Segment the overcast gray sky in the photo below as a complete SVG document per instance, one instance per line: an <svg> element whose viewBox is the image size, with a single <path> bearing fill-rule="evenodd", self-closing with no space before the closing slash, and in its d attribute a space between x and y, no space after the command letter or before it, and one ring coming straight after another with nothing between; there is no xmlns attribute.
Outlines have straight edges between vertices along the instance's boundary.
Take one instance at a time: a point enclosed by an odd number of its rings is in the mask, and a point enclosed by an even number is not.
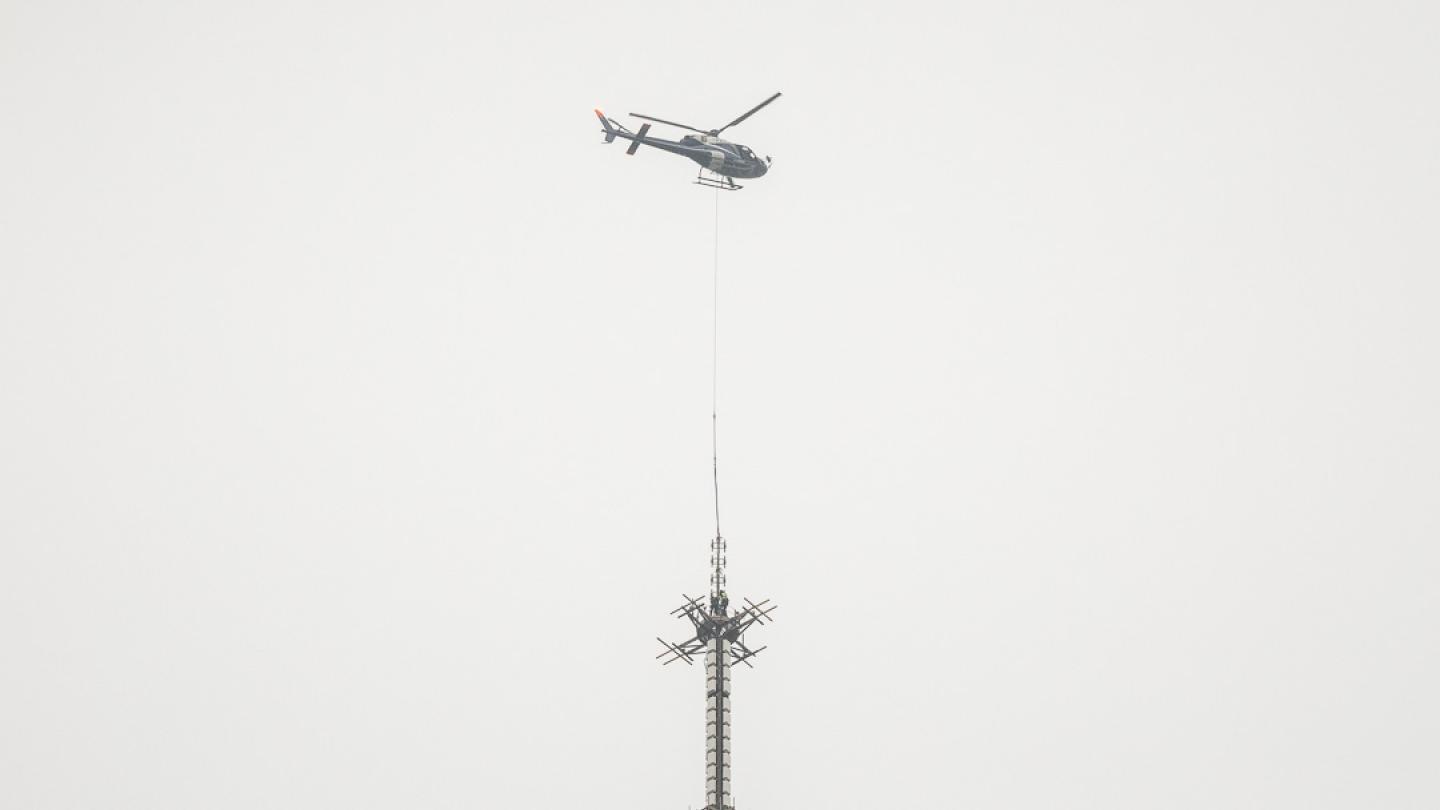
<svg viewBox="0 0 1440 810"><path fill-rule="evenodd" d="M721 485L733 591L782 604L758 668L736 676L735 791L741 810L919 808L1436 808L1440 754L1440 424L1440 245L1440 13L1432 2L490 4L471 2L7 2L0 4L0 800L4 808L592 808L680 810L703 800L703 675L651 660L682 592L703 592L711 518L709 448L712 192L690 185L694 166L674 156L601 144L592 106L717 127L778 89L783 98L729 134L775 160L770 175L721 200L720 341Z"/></svg>

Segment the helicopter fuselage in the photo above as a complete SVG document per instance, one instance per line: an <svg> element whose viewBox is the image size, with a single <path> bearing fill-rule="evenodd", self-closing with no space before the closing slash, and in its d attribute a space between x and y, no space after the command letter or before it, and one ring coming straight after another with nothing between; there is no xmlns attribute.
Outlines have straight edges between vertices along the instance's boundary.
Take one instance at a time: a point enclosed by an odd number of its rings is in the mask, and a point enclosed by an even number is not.
<svg viewBox="0 0 1440 810"><path fill-rule="evenodd" d="M768 165L754 154L748 147L713 136L705 135L687 135L677 142L677 153L685 154L704 168L721 175L738 178L757 178L767 173Z"/></svg>
<svg viewBox="0 0 1440 810"><path fill-rule="evenodd" d="M769 168L766 162L755 155L748 147L710 135L687 135L677 141L617 131L616 137L687 157L711 172L733 178L757 178L766 174Z"/></svg>

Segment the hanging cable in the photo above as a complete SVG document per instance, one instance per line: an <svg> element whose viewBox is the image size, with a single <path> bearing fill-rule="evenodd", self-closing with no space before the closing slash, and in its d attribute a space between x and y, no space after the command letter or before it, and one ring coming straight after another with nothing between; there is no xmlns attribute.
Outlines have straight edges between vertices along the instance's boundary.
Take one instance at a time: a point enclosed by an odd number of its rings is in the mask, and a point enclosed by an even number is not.
<svg viewBox="0 0 1440 810"><path fill-rule="evenodd" d="M714 488L716 531L717 541L721 536L718 479L718 264L719 242L719 207L720 195L718 187L715 191L714 214L714 246L712 270L712 469Z"/></svg>

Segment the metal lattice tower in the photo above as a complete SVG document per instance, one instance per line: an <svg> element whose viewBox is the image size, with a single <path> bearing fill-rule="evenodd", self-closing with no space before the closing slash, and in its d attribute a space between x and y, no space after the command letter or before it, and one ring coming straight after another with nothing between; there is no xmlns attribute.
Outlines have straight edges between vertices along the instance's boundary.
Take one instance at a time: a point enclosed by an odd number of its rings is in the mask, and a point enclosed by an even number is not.
<svg viewBox="0 0 1440 810"><path fill-rule="evenodd" d="M775 608L767 599L755 604L746 598L743 608L731 614L726 587L726 541L718 532L711 542L711 592L708 605L686 595L684 604L671 613L688 619L694 630L694 636L677 644L658 639L665 649L657 657L665 664L681 661L693 665L695 656L703 653L706 677L706 810L733 810L731 779L731 668L733 663L753 667L751 659L766 648L748 648L743 635L752 625L768 623Z"/></svg>
<svg viewBox="0 0 1440 810"><path fill-rule="evenodd" d="M685 604L671 612L690 622L695 634L683 642L673 643L658 639L664 648L657 657L666 665L679 660L693 666L695 657L703 653L706 679L706 810L734 810L731 773L731 671L733 663L753 667L750 660L766 648L748 648L743 637L751 625L768 623L775 608L767 599L755 604L746 598L743 608L731 613L726 581L727 543L721 531L718 465L718 382L719 194L717 190L715 202L714 312L712 318L712 472L715 490L715 534L710 543L710 591L708 604L685 594Z"/></svg>

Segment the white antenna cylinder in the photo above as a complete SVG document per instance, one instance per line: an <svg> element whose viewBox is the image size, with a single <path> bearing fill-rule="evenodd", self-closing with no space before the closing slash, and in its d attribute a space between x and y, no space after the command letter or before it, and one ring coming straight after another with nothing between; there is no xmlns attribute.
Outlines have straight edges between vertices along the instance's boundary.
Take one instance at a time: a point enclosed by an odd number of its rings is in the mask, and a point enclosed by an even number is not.
<svg viewBox="0 0 1440 810"><path fill-rule="evenodd" d="M731 795L731 735L730 678L731 656L730 643L722 638L716 638L709 642L705 660L707 697L706 727L707 739L707 803L706 810L730 810L734 807Z"/></svg>

